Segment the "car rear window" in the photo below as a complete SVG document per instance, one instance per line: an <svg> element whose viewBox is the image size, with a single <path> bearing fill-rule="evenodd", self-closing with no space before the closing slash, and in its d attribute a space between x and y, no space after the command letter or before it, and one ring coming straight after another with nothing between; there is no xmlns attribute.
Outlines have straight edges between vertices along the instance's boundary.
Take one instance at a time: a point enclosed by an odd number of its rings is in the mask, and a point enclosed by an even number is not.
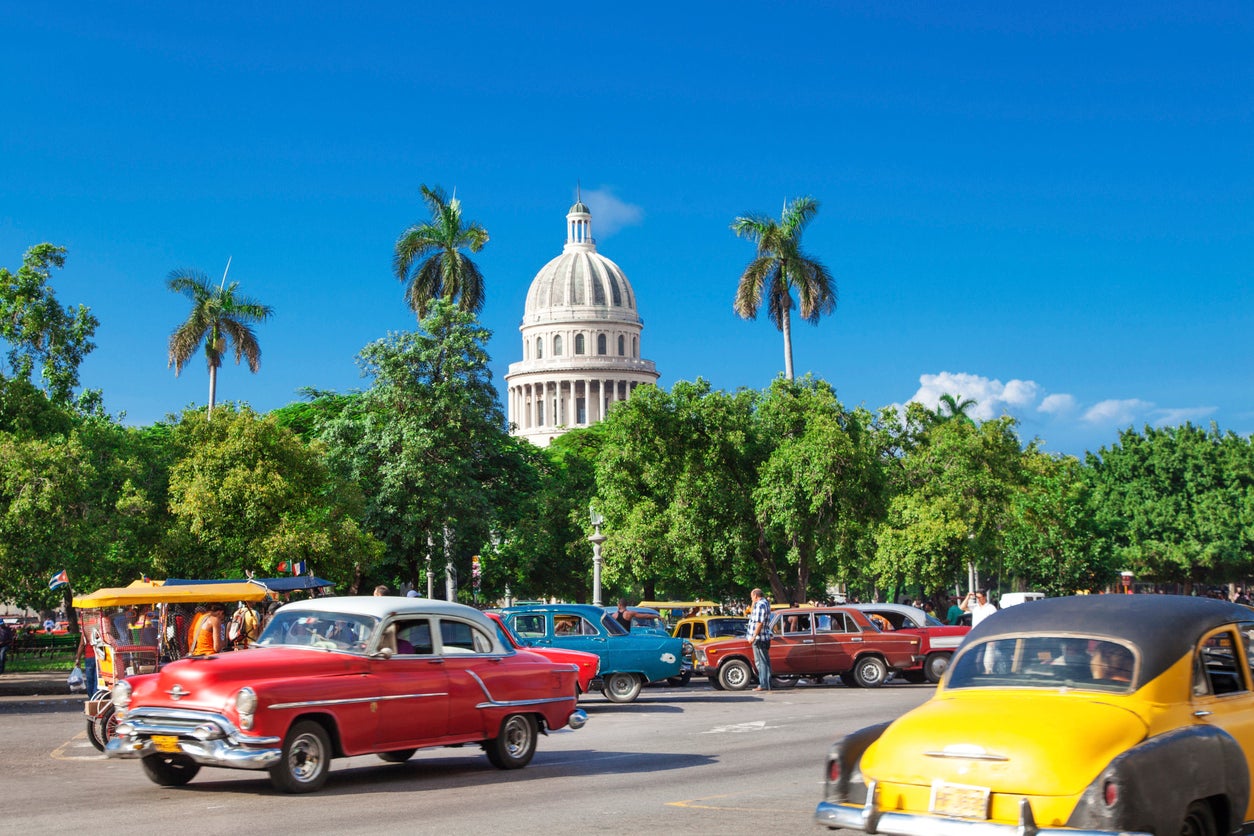
<svg viewBox="0 0 1254 836"><path fill-rule="evenodd" d="M1137 668L1135 648L1120 643L1097 637L1061 634L1052 636L1022 636L991 639L968 647L953 661L946 685L948 689L998 687L1056 689L1061 687L1112 692L1127 692L1135 688Z"/></svg>

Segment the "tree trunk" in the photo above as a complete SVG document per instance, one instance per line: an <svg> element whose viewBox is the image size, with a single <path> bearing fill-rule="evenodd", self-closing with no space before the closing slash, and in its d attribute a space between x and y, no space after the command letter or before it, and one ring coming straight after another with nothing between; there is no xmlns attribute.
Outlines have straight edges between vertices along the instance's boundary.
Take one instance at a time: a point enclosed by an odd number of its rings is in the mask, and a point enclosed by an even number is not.
<svg viewBox="0 0 1254 836"><path fill-rule="evenodd" d="M783 335L784 345L785 375L787 380L794 381L793 355L791 337L791 311L787 308L783 314L781 321L781 330Z"/></svg>
<svg viewBox="0 0 1254 836"><path fill-rule="evenodd" d="M210 363L209 370L209 390L207 416L207 420L211 420L212 411L215 405L216 393L216 387L217 367Z"/></svg>

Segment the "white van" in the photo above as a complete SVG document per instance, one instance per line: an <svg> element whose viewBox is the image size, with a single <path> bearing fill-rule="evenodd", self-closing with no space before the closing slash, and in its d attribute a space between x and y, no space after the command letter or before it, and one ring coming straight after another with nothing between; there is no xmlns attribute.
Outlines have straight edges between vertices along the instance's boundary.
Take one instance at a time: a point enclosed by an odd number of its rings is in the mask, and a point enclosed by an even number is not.
<svg viewBox="0 0 1254 836"><path fill-rule="evenodd" d="M1045 593L1041 592L1008 592L1001 596L999 602L1000 608L1004 608L1030 601L1040 600L1046 597Z"/></svg>

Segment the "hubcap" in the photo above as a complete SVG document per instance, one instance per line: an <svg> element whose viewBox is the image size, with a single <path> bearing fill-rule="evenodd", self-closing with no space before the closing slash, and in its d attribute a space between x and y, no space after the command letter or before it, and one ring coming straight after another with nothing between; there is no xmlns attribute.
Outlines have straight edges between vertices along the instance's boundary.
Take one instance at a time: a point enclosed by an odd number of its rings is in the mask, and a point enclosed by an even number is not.
<svg viewBox="0 0 1254 836"><path fill-rule="evenodd" d="M292 776L298 781L307 782L319 774L323 761L323 753L318 740L310 735L303 735L293 743L289 753L289 765Z"/></svg>

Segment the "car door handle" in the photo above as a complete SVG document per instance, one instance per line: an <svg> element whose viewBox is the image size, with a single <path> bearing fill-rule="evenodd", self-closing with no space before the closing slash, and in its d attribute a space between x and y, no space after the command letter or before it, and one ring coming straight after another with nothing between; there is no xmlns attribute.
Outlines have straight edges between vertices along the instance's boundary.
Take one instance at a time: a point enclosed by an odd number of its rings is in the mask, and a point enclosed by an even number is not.
<svg viewBox="0 0 1254 836"><path fill-rule="evenodd" d="M801 642L804 644L812 644L815 642L811 639L806 639Z"/></svg>
<svg viewBox="0 0 1254 836"><path fill-rule="evenodd" d="M860 637L854 637L849 640L853 643L859 643L863 641Z"/></svg>
<svg viewBox="0 0 1254 836"><path fill-rule="evenodd" d="M1198 710L1193 712L1193 716L1200 719L1211 716L1212 712L1205 710Z"/></svg>

